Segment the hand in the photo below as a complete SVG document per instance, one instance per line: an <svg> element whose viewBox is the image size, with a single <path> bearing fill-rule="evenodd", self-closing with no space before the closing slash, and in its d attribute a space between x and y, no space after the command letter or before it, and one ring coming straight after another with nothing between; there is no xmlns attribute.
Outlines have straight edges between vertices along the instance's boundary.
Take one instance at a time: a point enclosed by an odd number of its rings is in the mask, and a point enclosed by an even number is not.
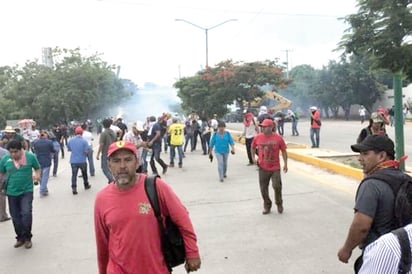
<svg viewBox="0 0 412 274"><path fill-rule="evenodd" d="M235 154L234 148L232 151L231 149L231 153L232 155Z"/></svg>
<svg viewBox="0 0 412 274"><path fill-rule="evenodd" d="M287 173L288 169L287 165L284 165L283 169L284 173Z"/></svg>
<svg viewBox="0 0 412 274"><path fill-rule="evenodd" d="M96 160L99 160L99 155L96 155Z"/></svg>
<svg viewBox="0 0 412 274"><path fill-rule="evenodd" d="M352 250L349 251L344 248L341 248L338 252L338 257L339 261L343 262L344 263L348 263L349 258L351 257L352 251Z"/></svg>
<svg viewBox="0 0 412 274"><path fill-rule="evenodd" d="M193 271L197 271L200 267L201 266L201 262L200 258L187 258L186 261L185 268L187 272L188 273Z"/></svg>

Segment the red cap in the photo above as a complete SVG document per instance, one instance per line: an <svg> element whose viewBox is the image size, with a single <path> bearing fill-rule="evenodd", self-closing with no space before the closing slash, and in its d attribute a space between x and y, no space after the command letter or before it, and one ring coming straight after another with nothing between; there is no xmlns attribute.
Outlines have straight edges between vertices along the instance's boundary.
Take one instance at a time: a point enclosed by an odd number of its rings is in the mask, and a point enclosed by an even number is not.
<svg viewBox="0 0 412 274"><path fill-rule="evenodd" d="M137 151L136 147L133 143L126 141L118 141L111 144L108 149L108 153L107 157L109 157L114 153L119 150L124 149L126 149L130 151L135 154L137 153Z"/></svg>
<svg viewBox="0 0 412 274"><path fill-rule="evenodd" d="M75 133L77 135L82 135L83 134L83 130L79 125L77 128L76 126Z"/></svg>
<svg viewBox="0 0 412 274"><path fill-rule="evenodd" d="M260 126L265 127L273 127L274 125L274 124L273 120L269 119L264 119L264 120L261 124L260 122Z"/></svg>

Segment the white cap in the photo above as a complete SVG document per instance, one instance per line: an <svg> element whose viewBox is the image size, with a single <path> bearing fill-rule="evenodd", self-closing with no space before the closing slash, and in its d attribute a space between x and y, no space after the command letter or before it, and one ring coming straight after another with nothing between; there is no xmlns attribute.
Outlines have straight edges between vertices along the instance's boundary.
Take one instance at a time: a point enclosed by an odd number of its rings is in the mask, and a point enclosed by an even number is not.
<svg viewBox="0 0 412 274"><path fill-rule="evenodd" d="M135 126L138 131L144 131L143 124L143 122L141 121L137 121L134 126Z"/></svg>
<svg viewBox="0 0 412 274"><path fill-rule="evenodd" d="M310 110L317 110L317 107L316 106L312 106L311 105Z"/></svg>

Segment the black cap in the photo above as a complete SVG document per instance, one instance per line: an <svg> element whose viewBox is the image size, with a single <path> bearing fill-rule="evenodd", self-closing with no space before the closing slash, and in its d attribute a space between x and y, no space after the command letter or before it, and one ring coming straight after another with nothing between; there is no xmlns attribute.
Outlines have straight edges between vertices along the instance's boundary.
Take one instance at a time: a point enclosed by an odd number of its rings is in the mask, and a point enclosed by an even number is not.
<svg viewBox="0 0 412 274"><path fill-rule="evenodd" d="M385 151L388 155L393 156L395 155L394 146L394 144L392 140L386 136L382 135L368 135L362 142L358 144L352 145L351 146L352 151L357 152L363 152L371 150L381 151Z"/></svg>

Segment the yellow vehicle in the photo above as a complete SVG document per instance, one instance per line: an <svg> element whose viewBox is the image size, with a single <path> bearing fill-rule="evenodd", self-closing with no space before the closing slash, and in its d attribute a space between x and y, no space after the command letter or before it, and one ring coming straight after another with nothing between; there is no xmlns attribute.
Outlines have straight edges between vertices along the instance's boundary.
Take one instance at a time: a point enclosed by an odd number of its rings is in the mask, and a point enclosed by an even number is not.
<svg viewBox="0 0 412 274"><path fill-rule="evenodd" d="M268 111L274 113L277 111L289 108L292 104L292 101L291 101L283 96L274 91L269 91L262 97L256 97L251 103L250 101L249 107L254 108L258 108L262 105L268 106L267 107Z"/></svg>

